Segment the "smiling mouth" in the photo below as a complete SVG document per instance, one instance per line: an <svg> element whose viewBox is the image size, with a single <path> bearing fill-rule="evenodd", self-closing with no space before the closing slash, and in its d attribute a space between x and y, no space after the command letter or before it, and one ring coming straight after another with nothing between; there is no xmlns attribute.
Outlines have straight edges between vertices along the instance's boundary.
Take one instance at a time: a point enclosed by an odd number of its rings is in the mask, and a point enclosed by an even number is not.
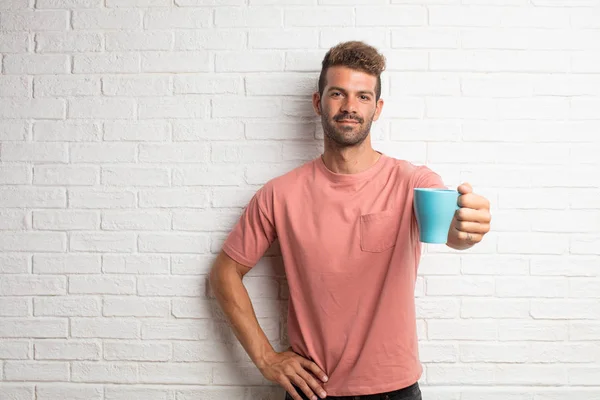
<svg viewBox="0 0 600 400"><path fill-rule="evenodd" d="M339 120L336 122L343 123L347 123L358 124L359 122L355 120Z"/></svg>

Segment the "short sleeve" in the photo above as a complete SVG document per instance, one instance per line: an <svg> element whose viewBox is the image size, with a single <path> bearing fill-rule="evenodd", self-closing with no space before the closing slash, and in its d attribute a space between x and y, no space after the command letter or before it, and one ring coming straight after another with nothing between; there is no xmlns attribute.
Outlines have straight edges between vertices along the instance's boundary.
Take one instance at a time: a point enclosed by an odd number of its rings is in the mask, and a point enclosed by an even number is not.
<svg viewBox="0 0 600 400"><path fill-rule="evenodd" d="M436 188L447 189L447 187L444 183L440 175L436 173L426 166L420 166L416 169L415 173L413 183L414 181L414 188Z"/></svg>
<svg viewBox="0 0 600 400"><path fill-rule="evenodd" d="M264 187L254 195L243 212L240 218L228 236L223 246L223 250L233 259L237 262L248 267L252 267L257 263L273 242L277 236L273 220L272 212L273 208L266 205L269 200Z"/></svg>

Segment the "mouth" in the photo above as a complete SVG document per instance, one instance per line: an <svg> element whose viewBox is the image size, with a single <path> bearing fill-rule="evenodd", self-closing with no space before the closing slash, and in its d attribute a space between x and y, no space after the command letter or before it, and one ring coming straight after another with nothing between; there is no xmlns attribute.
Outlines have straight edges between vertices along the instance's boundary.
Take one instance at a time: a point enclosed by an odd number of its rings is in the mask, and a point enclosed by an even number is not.
<svg viewBox="0 0 600 400"><path fill-rule="evenodd" d="M349 124L358 124L359 122L355 120L337 120L338 123Z"/></svg>

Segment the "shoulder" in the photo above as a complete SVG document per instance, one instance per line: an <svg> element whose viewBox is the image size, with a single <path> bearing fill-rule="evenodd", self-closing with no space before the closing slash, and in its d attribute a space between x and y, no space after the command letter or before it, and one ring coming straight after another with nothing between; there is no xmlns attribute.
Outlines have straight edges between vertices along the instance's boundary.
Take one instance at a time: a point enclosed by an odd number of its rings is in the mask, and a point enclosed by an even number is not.
<svg viewBox="0 0 600 400"><path fill-rule="evenodd" d="M400 179L410 181L413 186L417 187L424 184L431 184L432 181L437 186L441 181L441 177L434 171L430 167L413 163L406 160L398 159L388 156L390 160L390 170Z"/></svg>

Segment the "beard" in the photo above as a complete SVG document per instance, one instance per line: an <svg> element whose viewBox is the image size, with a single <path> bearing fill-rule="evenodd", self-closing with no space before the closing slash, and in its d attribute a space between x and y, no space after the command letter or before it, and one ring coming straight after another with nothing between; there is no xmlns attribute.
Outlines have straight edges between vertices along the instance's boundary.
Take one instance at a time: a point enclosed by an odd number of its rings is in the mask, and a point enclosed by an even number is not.
<svg viewBox="0 0 600 400"><path fill-rule="evenodd" d="M327 137L340 147L347 147L356 146L360 144L366 139L369 134L375 113L369 118L365 119L356 114L344 113L339 113L332 117L330 115L327 111L322 109L321 116L321 120L324 132ZM341 120L352 120L358 122L357 124L341 125L336 122Z"/></svg>

